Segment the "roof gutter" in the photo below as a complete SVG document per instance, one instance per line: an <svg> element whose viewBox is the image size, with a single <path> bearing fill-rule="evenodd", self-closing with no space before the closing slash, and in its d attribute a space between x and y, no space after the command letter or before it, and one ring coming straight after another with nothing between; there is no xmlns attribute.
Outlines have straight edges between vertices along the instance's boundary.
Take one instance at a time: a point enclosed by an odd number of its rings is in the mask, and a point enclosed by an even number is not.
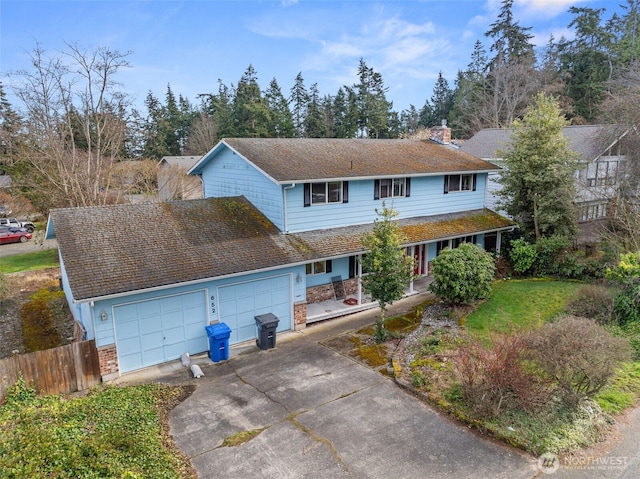
<svg viewBox="0 0 640 479"><path fill-rule="evenodd" d="M282 185L290 183L294 181L297 183L309 183L335 181L362 181L373 180L383 178L405 178L409 177L413 178L441 176L460 174L476 174L500 172L504 169L496 165L496 167L491 169L473 170L439 171L441 172L387 175L383 174L376 175L343 177L320 178L294 179L280 180L276 181L277 184Z"/></svg>

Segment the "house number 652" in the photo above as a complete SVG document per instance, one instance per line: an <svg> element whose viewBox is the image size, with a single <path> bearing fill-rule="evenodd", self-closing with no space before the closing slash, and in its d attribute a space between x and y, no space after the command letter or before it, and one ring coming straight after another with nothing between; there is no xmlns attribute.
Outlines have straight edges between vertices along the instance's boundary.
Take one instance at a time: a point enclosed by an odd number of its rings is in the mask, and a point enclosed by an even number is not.
<svg viewBox="0 0 640 479"><path fill-rule="evenodd" d="M215 296L212 295L210 298L211 302L210 305L211 309L211 313L214 314L215 314L216 310L215 300Z"/></svg>

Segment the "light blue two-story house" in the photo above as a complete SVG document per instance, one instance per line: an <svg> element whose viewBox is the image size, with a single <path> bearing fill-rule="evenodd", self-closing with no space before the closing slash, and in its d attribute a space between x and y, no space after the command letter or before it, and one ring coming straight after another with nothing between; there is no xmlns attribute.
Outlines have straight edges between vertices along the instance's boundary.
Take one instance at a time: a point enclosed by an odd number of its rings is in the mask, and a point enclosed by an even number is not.
<svg viewBox="0 0 640 479"><path fill-rule="evenodd" d="M230 139L222 140L196 163L189 172L202 179L204 199L148 204L55 209L50 214L48 236L58 238L63 286L74 316L97 345L104 379L178 358L183 353L197 354L209 349L205 325L224 321L231 329L231 345L256 339L255 316L271 312L279 319L278 332L302 328L314 320L323 319L368 306L360 288L362 236L370 231L383 202L396 210L408 253L415 258L415 274L428 276L430 262L443 248L456 246L462 242L474 242L490 250L500 250L501 232L514 228L511 221L484 207L487 175L497 169L494 164L434 141L330 139ZM315 308L324 302L332 306Z"/></svg>

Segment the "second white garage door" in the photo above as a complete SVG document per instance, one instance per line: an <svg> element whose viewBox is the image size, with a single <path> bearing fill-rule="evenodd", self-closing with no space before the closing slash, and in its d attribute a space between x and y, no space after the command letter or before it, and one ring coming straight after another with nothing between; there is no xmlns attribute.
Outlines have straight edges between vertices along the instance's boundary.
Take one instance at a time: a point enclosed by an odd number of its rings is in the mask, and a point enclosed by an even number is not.
<svg viewBox="0 0 640 479"><path fill-rule="evenodd" d="M292 330L291 275L283 275L264 279L224 286L218 289L220 320L228 325L232 331L230 339L230 345L254 339L258 336L254 316L272 312L279 320L277 331Z"/></svg>

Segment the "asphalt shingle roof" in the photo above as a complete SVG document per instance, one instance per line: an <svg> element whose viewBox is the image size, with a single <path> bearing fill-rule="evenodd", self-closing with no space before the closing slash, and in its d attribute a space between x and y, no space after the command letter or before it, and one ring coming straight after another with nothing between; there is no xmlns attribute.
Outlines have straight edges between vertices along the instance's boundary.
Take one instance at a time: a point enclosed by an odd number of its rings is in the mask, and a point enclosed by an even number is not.
<svg viewBox="0 0 640 479"><path fill-rule="evenodd" d="M569 147L580 155L581 159L588 161L595 159L603 151L602 142L612 142L616 133L614 127L602 125L576 125L563 128L563 136L569 140ZM481 130L463 144L460 148L465 152L483 158L498 159L497 150L504 151L510 149L510 139L513 129L504 129L491 128Z"/></svg>
<svg viewBox="0 0 640 479"><path fill-rule="evenodd" d="M407 245L416 244L508 228L515 226L514 222L488 209L480 209L466 212L409 218L398 220L401 232L405 239ZM293 235L299 238L309 250L313 251L318 258L328 258L334 256L341 256L364 252L360 239L365 235L373 230L373 224L361 225L304 232Z"/></svg>
<svg viewBox="0 0 640 479"><path fill-rule="evenodd" d="M322 139L227 138L221 141L279 183L300 181L381 176L417 176L443 173L473 171L495 171L496 166L486 161L450 146L441 145L431 141L415 140ZM214 147L196 167L196 172L211 159L218 147Z"/></svg>
<svg viewBox="0 0 640 479"><path fill-rule="evenodd" d="M293 264L299 264L318 259L358 253L364 250L359 238L372 229L372 224L367 225L323 230L297 234L283 234L261 213L243 197L234 197L149 204L84 207L52 210L51 217L74 299L80 301L118 294ZM472 212L401 220L400 224L409 244L509 227L510 221L488 210L478 210Z"/></svg>
<svg viewBox="0 0 640 479"><path fill-rule="evenodd" d="M165 156L160 160L160 164L165 163L170 166L175 166L187 170L193 167L202 157L200 156Z"/></svg>

